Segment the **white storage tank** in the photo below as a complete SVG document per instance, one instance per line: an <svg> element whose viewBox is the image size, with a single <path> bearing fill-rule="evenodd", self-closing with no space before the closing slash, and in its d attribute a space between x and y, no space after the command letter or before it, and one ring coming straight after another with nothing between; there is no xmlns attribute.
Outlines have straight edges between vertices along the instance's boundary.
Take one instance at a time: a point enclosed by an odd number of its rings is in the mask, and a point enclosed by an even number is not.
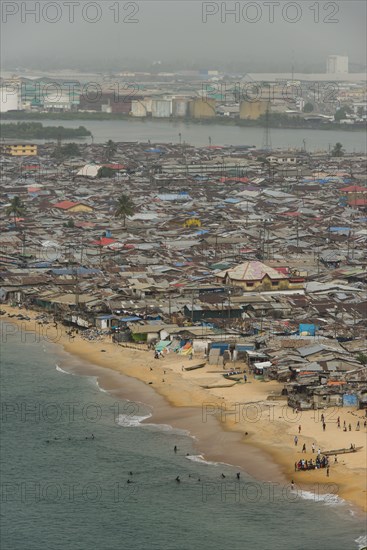
<svg viewBox="0 0 367 550"><path fill-rule="evenodd" d="M17 86L8 85L0 87L0 112L3 113L10 111L21 110L21 103L19 89L18 91Z"/></svg>
<svg viewBox="0 0 367 550"><path fill-rule="evenodd" d="M188 110L189 100L185 99L174 99L173 101L172 112L174 117L186 117L188 113Z"/></svg>
<svg viewBox="0 0 367 550"><path fill-rule="evenodd" d="M158 99L152 101L152 117L161 118L168 118L171 116L172 110L172 103L170 100Z"/></svg>
<svg viewBox="0 0 367 550"><path fill-rule="evenodd" d="M145 99L143 100L133 100L131 106L131 115L137 117L146 117L146 116L151 114L152 108L152 100L150 99Z"/></svg>

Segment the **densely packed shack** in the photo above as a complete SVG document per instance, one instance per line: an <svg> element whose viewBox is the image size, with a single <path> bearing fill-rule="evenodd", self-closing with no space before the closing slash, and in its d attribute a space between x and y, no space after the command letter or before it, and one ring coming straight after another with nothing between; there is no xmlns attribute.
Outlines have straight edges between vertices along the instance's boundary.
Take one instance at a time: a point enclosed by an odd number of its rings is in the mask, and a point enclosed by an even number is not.
<svg viewBox="0 0 367 550"><path fill-rule="evenodd" d="M366 158L352 154L337 158L326 155L278 151L271 153L237 147L193 147L185 144L111 143L104 145L79 145L78 157L55 157L55 144L38 145L37 157L1 156L0 228L2 235L0 266L0 301L30 307L87 332L112 331L116 340L142 342L182 339L219 361L234 352L251 366L251 350L261 355L254 363L267 363L256 374L284 382L289 405L300 408L318 407L343 401L351 393L362 406L366 406L366 268ZM131 210L116 216L121 195L130 200Z"/></svg>

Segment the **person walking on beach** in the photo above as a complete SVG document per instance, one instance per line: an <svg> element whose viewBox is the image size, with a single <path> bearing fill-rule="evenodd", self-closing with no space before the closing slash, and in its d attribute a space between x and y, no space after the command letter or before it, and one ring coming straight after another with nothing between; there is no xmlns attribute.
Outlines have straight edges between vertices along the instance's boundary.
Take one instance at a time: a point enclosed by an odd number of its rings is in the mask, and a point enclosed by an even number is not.
<svg viewBox="0 0 367 550"><path fill-rule="evenodd" d="M304 442L302 449L302 454L303 452L306 453L306 445Z"/></svg>
<svg viewBox="0 0 367 550"><path fill-rule="evenodd" d="M318 450L317 455L320 456L321 455L321 451L319 447Z"/></svg>
<svg viewBox="0 0 367 550"><path fill-rule="evenodd" d="M247 381L247 378L246 374L244 374L243 379L244 379L244 383L248 382Z"/></svg>
<svg viewBox="0 0 367 550"><path fill-rule="evenodd" d="M322 412L321 417L321 421L323 424L324 420L324 415Z"/></svg>
<svg viewBox="0 0 367 550"><path fill-rule="evenodd" d="M295 447L296 445L297 447L298 441L298 439L297 434L294 438Z"/></svg>
<svg viewBox="0 0 367 550"><path fill-rule="evenodd" d="M294 490L294 481L292 478L291 483L291 490Z"/></svg>
<svg viewBox="0 0 367 550"><path fill-rule="evenodd" d="M177 453L177 447L175 444L174 448L174 452Z"/></svg>
<svg viewBox="0 0 367 550"><path fill-rule="evenodd" d="M328 478L329 476L329 466L328 465L326 472Z"/></svg>
<svg viewBox="0 0 367 550"><path fill-rule="evenodd" d="M350 432L351 430L351 425L350 422L348 427Z"/></svg>
<svg viewBox="0 0 367 550"><path fill-rule="evenodd" d="M315 445L316 444L312 443L312 453L316 452L315 451Z"/></svg>
<svg viewBox="0 0 367 550"><path fill-rule="evenodd" d="M323 431L325 431L326 427L326 425L324 421L323 423Z"/></svg>
<svg viewBox="0 0 367 550"><path fill-rule="evenodd" d="M343 429L345 429L344 431L346 431L346 421L344 419L343 425Z"/></svg>
<svg viewBox="0 0 367 550"><path fill-rule="evenodd" d="M341 427L340 422L340 418L338 417L337 423L337 427L340 428Z"/></svg>
<svg viewBox="0 0 367 550"><path fill-rule="evenodd" d="M360 429L360 423L358 420L356 427L356 431L359 431Z"/></svg>
<svg viewBox="0 0 367 550"><path fill-rule="evenodd" d="M301 425L299 425L298 428L298 432L300 435L301 431Z"/></svg>

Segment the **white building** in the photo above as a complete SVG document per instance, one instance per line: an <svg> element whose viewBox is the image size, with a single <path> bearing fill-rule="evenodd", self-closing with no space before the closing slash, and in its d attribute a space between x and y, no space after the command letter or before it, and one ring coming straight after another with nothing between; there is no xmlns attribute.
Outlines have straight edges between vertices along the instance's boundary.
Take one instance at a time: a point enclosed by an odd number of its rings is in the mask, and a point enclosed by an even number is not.
<svg viewBox="0 0 367 550"><path fill-rule="evenodd" d="M349 72L348 67L348 56L333 55L329 55L327 59L327 74L345 74Z"/></svg>

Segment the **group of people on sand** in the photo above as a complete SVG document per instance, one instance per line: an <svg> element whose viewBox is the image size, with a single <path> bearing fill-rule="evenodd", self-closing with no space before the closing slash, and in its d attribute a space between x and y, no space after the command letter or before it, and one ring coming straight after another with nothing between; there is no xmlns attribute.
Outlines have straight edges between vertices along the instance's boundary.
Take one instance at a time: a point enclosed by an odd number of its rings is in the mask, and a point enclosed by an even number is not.
<svg viewBox="0 0 367 550"><path fill-rule="evenodd" d="M298 462L295 462L295 471L306 470L311 470L323 468L328 468L329 466L329 460L327 456L323 456L321 457L318 455L314 461L312 458L309 460L300 459Z"/></svg>

